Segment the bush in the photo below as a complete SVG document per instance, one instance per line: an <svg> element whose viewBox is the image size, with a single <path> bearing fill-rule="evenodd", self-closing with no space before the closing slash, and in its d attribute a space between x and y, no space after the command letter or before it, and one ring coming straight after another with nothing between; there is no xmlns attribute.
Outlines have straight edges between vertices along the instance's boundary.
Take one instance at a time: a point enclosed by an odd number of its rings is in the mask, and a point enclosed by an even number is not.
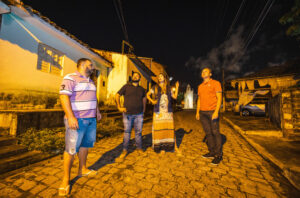
<svg viewBox="0 0 300 198"><path fill-rule="evenodd" d="M19 139L19 143L22 145L26 146L29 150L37 150L48 153L62 153L64 150L64 146L65 142L64 138L65 134L65 129L61 127L59 128L48 128L40 130L37 130L33 128L28 129L24 134L20 135Z"/></svg>
<svg viewBox="0 0 300 198"><path fill-rule="evenodd" d="M65 127L60 127L58 128L46 128L41 130L37 130L33 128L28 129L25 133L21 134L18 139L20 144L26 146L30 150L37 150L48 153L63 153L65 144ZM110 118L104 118L99 122L97 124L97 140L106 137L110 137L118 134L123 131L122 124L120 121L116 121Z"/></svg>

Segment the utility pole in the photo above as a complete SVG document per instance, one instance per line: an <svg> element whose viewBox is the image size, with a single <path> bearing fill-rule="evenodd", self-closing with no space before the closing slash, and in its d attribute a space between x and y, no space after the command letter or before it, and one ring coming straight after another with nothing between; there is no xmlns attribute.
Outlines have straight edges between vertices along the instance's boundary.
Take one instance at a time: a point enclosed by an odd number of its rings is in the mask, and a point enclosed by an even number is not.
<svg viewBox="0 0 300 198"><path fill-rule="evenodd" d="M128 42L124 40L122 42L122 54L124 54L125 50L125 46L126 44L129 48L129 50L128 54L132 54L134 49L132 45Z"/></svg>
<svg viewBox="0 0 300 198"><path fill-rule="evenodd" d="M224 68L222 68L222 79L223 89L222 93L223 97L222 96L223 102L223 108L222 109L224 113L226 109L225 107L226 105L225 98L225 76L224 78L225 75Z"/></svg>

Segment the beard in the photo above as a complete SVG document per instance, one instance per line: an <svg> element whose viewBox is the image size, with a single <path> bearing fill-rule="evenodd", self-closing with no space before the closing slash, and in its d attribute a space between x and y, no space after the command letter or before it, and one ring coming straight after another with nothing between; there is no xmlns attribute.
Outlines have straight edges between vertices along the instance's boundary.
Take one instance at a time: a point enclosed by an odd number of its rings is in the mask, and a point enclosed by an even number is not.
<svg viewBox="0 0 300 198"><path fill-rule="evenodd" d="M92 70L86 69L86 73L89 77L90 76L93 74L94 70L93 68Z"/></svg>
<svg viewBox="0 0 300 198"><path fill-rule="evenodd" d="M141 80L132 80L133 83L137 83Z"/></svg>

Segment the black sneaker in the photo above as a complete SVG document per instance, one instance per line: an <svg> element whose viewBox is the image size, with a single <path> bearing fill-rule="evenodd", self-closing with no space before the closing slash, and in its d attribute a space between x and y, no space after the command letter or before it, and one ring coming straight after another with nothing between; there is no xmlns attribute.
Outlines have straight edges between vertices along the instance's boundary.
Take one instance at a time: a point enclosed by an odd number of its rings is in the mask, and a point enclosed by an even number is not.
<svg viewBox="0 0 300 198"><path fill-rule="evenodd" d="M208 153L201 156L204 158L214 158L214 155L210 153Z"/></svg>
<svg viewBox="0 0 300 198"><path fill-rule="evenodd" d="M218 156L216 157L212 160L211 164L216 165L218 165L222 160L222 156Z"/></svg>

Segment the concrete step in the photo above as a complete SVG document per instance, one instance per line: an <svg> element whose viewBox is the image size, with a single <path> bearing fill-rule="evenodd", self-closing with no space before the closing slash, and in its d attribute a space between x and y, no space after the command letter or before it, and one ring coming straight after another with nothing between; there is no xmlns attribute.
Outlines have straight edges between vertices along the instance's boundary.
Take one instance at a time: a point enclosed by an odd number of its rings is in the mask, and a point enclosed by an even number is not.
<svg viewBox="0 0 300 198"><path fill-rule="evenodd" d="M147 116L145 117L144 118L144 122L147 122L152 120L154 118L151 116Z"/></svg>
<svg viewBox="0 0 300 198"><path fill-rule="evenodd" d="M21 154L27 152L28 150L25 146L19 145L9 145L7 146L1 146L0 151L0 159L6 158L11 156Z"/></svg>
<svg viewBox="0 0 300 198"><path fill-rule="evenodd" d="M42 152L34 151L29 151L31 152L27 152L20 154L8 157L0 160L0 174L8 172L16 169L21 168L30 164L32 164L36 162L40 161L45 157L40 153Z"/></svg>
<svg viewBox="0 0 300 198"><path fill-rule="evenodd" d="M118 120L122 120L123 118L123 116L121 115L117 115L119 116L114 116L109 118L116 120L114 121ZM153 117L151 116L145 116L144 118L144 122L146 122L152 120Z"/></svg>
<svg viewBox="0 0 300 198"><path fill-rule="evenodd" d="M109 118L116 120L114 121L118 120L122 120L123 116L122 115L119 115L110 117Z"/></svg>
<svg viewBox="0 0 300 198"><path fill-rule="evenodd" d="M116 111L112 112L106 113L107 117L121 116L122 116L122 113L118 111Z"/></svg>
<svg viewBox="0 0 300 198"><path fill-rule="evenodd" d="M11 145L16 145L17 143L17 139L13 137L8 137L2 136L4 137L0 137L0 150L1 148L1 147Z"/></svg>
<svg viewBox="0 0 300 198"><path fill-rule="evenodd" d="M119 112L117 108L109 108L101 109L100 107L100 112L103 113L117 112Z"/></svg>
<svg viewBox="0 0 300 198"><path fill-rule="evenodd" d="M10 129L8 128L0 128L0 136L5 136L9 135L9 133Z"/></svg>

